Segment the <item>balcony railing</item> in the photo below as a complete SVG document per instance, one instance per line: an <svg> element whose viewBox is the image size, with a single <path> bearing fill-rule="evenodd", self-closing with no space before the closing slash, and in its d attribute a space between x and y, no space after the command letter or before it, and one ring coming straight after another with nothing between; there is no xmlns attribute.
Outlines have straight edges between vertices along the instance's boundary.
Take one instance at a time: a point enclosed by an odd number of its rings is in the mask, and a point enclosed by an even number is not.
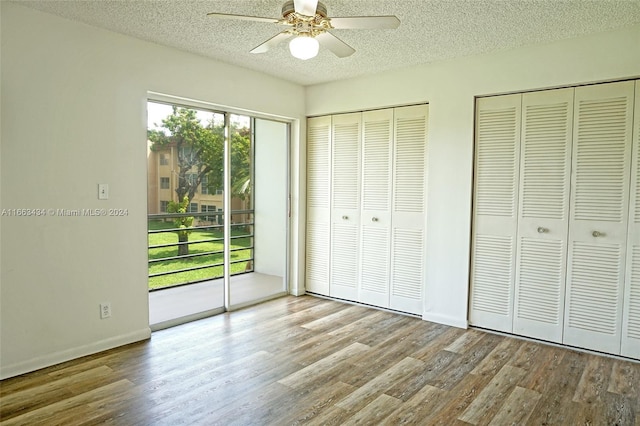
<svg viewBox="0 0 640 426"><path fill-rule="evenodd" d="M223 277L224 256L223 211L216 212L148 214L148 243L149 287L150 291ZM254 239L254 210L231 210L230 259L231 276L253 271ZM193 226L186 229L189 233L187 242L179 242L178 232L186 230L175 226L174 219L184 217L194 217ZM180 255L178 247L187 245L189 254Z"/></svg>

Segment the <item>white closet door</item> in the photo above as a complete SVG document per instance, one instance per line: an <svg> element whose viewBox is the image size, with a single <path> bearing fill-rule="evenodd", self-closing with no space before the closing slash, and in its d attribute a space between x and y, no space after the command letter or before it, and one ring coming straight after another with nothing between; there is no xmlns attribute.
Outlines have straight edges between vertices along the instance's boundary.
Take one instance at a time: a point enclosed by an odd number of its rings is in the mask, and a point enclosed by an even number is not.
<svg viewBox="0 0 640 426"><path fill-rule="evenodd" d="M635 109L633 130L632 167L631 198L630 203L629 228L627 250L627 261L625 285L623 315L622 336L621 355L640 359L640 168L640 81L635 81Z"/></svg>
<svg viewBox="0 0 640 426"><path fill-rule="evenodd" d="M307 213L306 236L306 290L312 292L324 295L329 295L330 227L330 193L331 171L331 116L312 118L307 120Z"/></svg>
<svg viewBox="0 0 640 426"><path fill-rule="evenodd" d="M570 187L571 151L574 93L573 88L523 94L522 103L522 134L520 168L519 210L513 333L560 343L562 339L563 328Z"/></svg>
<svg viewBox="0 0 640 426"><path fill-rule="evenodd" d="M362 166L362 190L360 276L358 298L360 302L382 307L389 307L390 254L391 204L393 116L393 109L370 111L362 113L363 127L362 151L363 155Z"/></svg>
<svg viewBox="0 0 640 426"><path fill-rule="evenodd" d="M474 203L474 214L471 275L470 324L511 333L513 320L513 302L516 248L517 213L521 120L521 95L504 96L478 99L476 106L476 145Z"/></svg>
<svg viewBox="0 0 640 426"><path fill-rule="evenodd" d="M634 85L633 81L575 88L574 133L572 163L572 187L565 317L564 343L571 345L613 353L620 353L622 309L628 213Z"/></svg>
<svg viewBox="0 0 640 426"><path fill-rule="evenodd" d="M331 208L331 265L330 296L351 300L357 300L358 263L359 259L360 174L361 113L333 115L332 122L332 175Z"/></svg>
<svg viewBox="0 0 640 426"><path fill-rule="evenodd" d="M421 314L423 310L423 295L425 271L426 229L427 149L428 105L413 106L394 109L393 193L392 209L391 252L390 308L409 313Z"/></svg>

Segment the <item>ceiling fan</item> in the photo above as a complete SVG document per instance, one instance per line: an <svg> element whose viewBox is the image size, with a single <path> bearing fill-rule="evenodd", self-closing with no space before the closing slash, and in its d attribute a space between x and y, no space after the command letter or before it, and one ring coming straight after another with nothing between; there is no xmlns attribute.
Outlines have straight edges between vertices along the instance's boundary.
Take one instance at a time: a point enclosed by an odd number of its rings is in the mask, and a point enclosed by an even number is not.
<svg viewBox="0 0 640 426"><path fill-rule="evenodd" d="M282 18L270 18L219 13L212 12L206 15L221 18L273 23L289 27L250 51L252 53L263 53L292 37L289 46L291 54L295 57L305 60L317 56L320 44L341 58L349 56L355 52L353 48L328 31L332 29L396 29L400 23L399 19L395 16L328 17L325 5L317 0L290 0L285 2L282 8Z"/></svg>

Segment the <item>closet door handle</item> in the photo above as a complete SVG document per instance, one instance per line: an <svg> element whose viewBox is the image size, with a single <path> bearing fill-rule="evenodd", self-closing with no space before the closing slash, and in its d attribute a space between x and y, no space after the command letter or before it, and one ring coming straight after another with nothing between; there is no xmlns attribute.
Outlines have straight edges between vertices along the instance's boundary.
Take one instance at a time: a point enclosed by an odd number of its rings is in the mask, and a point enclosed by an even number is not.
<svg viewBox="0 0 640 426"><path fill-rule="evenodd" d="M549 230L546 228L542 227L538 227L537 230L537 232L541 234L543 233L547 233Z"/></svg>
<svg viewBox="0 0 640 426"><path fill-rule="evenodd" d="M343 220L347 220L350 218L346 215L343 215L342 218Z"/></svg>
<svg viewBox="0 0 640 426"><path fill-rule="evenodd" d="M592 234L593 237L600 237L605 236L605 233L597 231L593 231Z"/></svg>
<svg viewBox="0 0 640 426"><path fill-rule="evenodd" d="M378 218L376 217L372 217L372 222L377 222L378 220Z"/></svg>

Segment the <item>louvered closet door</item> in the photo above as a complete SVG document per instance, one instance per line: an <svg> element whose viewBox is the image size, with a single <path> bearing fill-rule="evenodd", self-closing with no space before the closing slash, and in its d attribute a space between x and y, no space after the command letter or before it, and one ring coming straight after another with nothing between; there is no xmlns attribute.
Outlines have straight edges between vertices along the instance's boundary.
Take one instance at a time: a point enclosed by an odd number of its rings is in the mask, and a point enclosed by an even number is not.
<svg viewBox="0 0 640 426"><path fill-rule="evenodd" d="M427 139L428 105L420 105L394 109L394 134L391 251L390 308L409 313L422 314L423 308L423 295L425 271L426 229L427 153Z"/></svg>
<svg viewBox="0 0 640 426"><path fill-rule="evenodd" d="M476 106L476 144L474 203L474 213L471 274L470 321L472 325L508 332L512 332L514 281L515 269L520 138L521 95L504 96L478 99Z"/></svg>
<svg viewBox="0 0 640 426"><path fill-rule="evenodd" d="M329 295L329 276L330 246L329 242L330 230L330 194L331 160L331 116L312 118L307 120L307 212L306 235L306 291L325 295Z"/></svg>
<svg viewBox="0 0 640 426"><path fill-rule="evenodd" d="M360 169L361 113L336 115L332 116L332 185L331 198L332 202L331 225L331 265L330 296L356 301L357 295L358 263L359 259Z"/></svg>
<svg viewBox="0 0 640 426"><path fill-rule="evenodd" d="M382 307L389 307L390 252L391 206L392 150L393 126L393 109L364 112L362 116L363 123L362 156L362 189L360 274L358 298L360 302Z"/></svg>
<svg viewBox="0 0 640 426"><path fill-rule="evenodd" d="M571 152L574 92L573 88L524 94L522 101L522 139L521 144L518 237L515 285L514 320L513 333L560 343L562 339L564 308L570 186Z"/></svg>
<svg viewBox="0 0 640 426"><path fill-rule="evenodd" d="M622 336L621 355L640 359L640 81L635 81L635 101L633 133L633 147L631 192L628 239L627 252L627 260L623 312Z"/></svg>
<svg viewBox="0 0 640 426"><path fill-rule="evenodd" d="M634 85L632 81L575 88L572 188L565 316L564 343L571 345L613 353L620 353L622 309L628 212Z"/></svg>

